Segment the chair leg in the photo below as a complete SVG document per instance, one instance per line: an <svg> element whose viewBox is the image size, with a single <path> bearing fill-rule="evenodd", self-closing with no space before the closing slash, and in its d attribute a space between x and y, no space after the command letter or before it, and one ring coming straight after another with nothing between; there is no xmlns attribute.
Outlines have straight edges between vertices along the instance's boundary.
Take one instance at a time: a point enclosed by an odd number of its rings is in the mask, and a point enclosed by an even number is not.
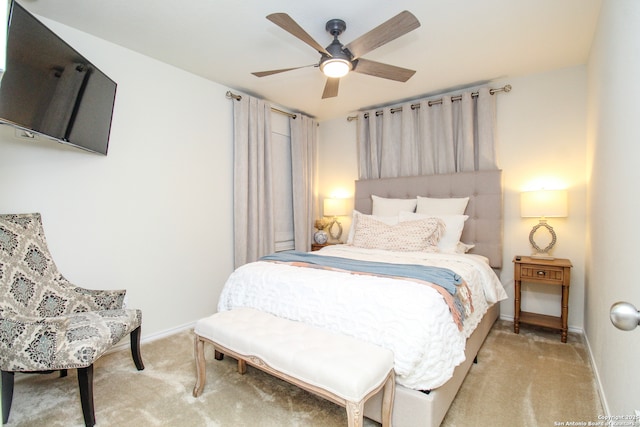
<svg viewBox="0 0 640 427"><path fill-rule="evenodd" d="M91 427L95 425L95 417L93 395L93 365L90 365L85 368L78 368L77 373L80 392L81 403L82 407L85 424L87 427Z"/></svg>
<svg viewBox="0 0 640 427"><path fill-rule="evenodd" d="M2 394L2 421L5 425L8 421L12 401L14 385L14 372L3 371L1 372Z"/></svg>
<svg viewBox="0 0 640 427"><path fill-rule="evenodd" d="M141 358L140 345L141 326L132 331L130 335L130 345L133 359L137 369L142 371L144 368L143 362Z"/></svg>

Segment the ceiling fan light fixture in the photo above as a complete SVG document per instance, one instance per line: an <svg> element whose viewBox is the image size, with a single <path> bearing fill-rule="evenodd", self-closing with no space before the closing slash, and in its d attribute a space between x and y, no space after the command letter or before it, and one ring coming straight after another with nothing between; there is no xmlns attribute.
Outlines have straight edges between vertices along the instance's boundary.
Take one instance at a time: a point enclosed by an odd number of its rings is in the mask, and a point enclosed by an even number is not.
<svg viewBox="0 0 640 427"><path fill-rule="evenodd" d="M420 23L414 15L405 10L374 28L345 46L340 42L339 37L346 29L346 22L340 19L332 19L326 22L325 30L333 36L333 40L329 46L323 47L292 18L287 13L273 13L267 16L267 19L311 47L321 55L319 62L315 64L326 77L325 87L322 95L322 99L337 97L340 78L352 71L377 77L402 82L406 82L416 71L364 59L362 56L375 49L390 42L419 27ZM300 68L301 67L290 68L256 72L251 73L258 77L263 77Z"/></svg>
<svg viewBox="0 0 640 427"><path fill-rule="evenodd" d="M339 78L344 76L350 72L352 68L352 65L350 61L340 58L330 58L320 64L320 69L327 77L334 78Z"/></svg>

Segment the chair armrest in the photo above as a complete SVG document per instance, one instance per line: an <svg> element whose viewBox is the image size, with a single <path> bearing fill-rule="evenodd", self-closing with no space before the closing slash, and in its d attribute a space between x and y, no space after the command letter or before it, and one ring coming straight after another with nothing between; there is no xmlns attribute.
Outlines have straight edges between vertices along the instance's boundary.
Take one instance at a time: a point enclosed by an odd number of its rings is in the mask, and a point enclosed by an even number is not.
<svg viewBox="0 0 640 427"><path fill-rule="evenodd" d="M77 286L71 283L61 276L56 279L59 290L64 292L66 297L70 299L70 303L68 307L71 312L82 311L93 311L122 309L126 292L126 290L99 290L89 289Z"/></svg>
<svg viewBox="0 0 640 427"><path fill-rule="evenodd" d="M122 309L124 304L124 299L126 294L126 290L96 290L79 287L75 287L74 292L75 293L74 298L80 302L89 306L90 311L94 310L98 311L103 310L109 310Z"/></svg>

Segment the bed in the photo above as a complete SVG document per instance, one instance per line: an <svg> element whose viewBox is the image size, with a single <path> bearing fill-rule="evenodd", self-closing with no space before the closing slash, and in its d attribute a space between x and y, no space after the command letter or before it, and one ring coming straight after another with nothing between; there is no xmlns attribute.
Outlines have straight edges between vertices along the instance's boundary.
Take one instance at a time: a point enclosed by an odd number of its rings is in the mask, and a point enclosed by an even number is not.
<svg viewBox="0 0 640 427"><path fill-rule="evenodd" d="M354 221L347 245L333 245L308 256L301 254L305 265L281 259L263 260L240 267L227 280L218 305L219 311L249 306L283 317L312 324L343 333L392 349L394 353L397 385L392 423L398 427L434 427L440 425L489 330L499 315L499 301L507 297L495 273L502 265L502 188L501 171L481 171L464 173L356 181ZM445 200L453 202L465 199L463 229L458 241L467 245L447 252L434 249L440 242L443 220L450 228L450 216L443 216L437 221L420 209L389 213L388 217L405 217L401 227L380 225L385 209L401 209L396 206L419 197L422 207ZM443 288L392 275L354 274L341 266L337 268L317 267L326 260L346 258L367 266L389 263L396 265L419 265L429 273L452 272L462 284L448 296ZM401 245L416 243L418 250L396 250L392 238L380 237L389 229L398 234L399 228L410 234L401 238ZM374 396L365 407L366 417L380 421L381 396ZM412 239L411 227L433 230L432 241L423 249L424 241Z"/></svg>

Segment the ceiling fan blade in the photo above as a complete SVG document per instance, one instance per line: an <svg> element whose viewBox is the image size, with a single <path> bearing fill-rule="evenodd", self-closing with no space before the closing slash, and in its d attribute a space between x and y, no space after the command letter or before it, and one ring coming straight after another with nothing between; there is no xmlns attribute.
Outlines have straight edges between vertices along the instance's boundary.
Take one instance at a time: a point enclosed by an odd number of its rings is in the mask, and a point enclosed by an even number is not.
<svg viewBox="0 0 640 427"><path fill-rule="evenodd" d="M362 58L357 60L357 63L353 71L360 73L397 81L401 82L405 82L414 75L416 71L404 68L365 59Z"/></svg>
<svg viewBox="0 0 640 427"><path fill-rule="evenodd" d="M318 64L311 64L313 65L308 65L297 67L273 70L254 72L250 73L258 77L263 77L294 70L313 66L315 66Z"/></svg>
<svg viewBox="0 0 640 427"><path fill-rule="evenodd" d="M326 50L325 48L318 43L286 13L274 13L267 16L266 18L283 29L304 42L319 52L331 56Z"/></svg>
<svg viewBox="0 0 640 427"><path fill-rule="evenodd" d="M327 78L327 79L322 96L322 99L330 98L335 97L339 94L338 93L340 78Z"/></svg>
<svg viewBox="0 0 640 427"><path fill-rule="evenodd" d="M403 11L345 46L352 54L354 58L358 58L375 49L419 27L420 23L414 15L407 11Z"/></svg>

